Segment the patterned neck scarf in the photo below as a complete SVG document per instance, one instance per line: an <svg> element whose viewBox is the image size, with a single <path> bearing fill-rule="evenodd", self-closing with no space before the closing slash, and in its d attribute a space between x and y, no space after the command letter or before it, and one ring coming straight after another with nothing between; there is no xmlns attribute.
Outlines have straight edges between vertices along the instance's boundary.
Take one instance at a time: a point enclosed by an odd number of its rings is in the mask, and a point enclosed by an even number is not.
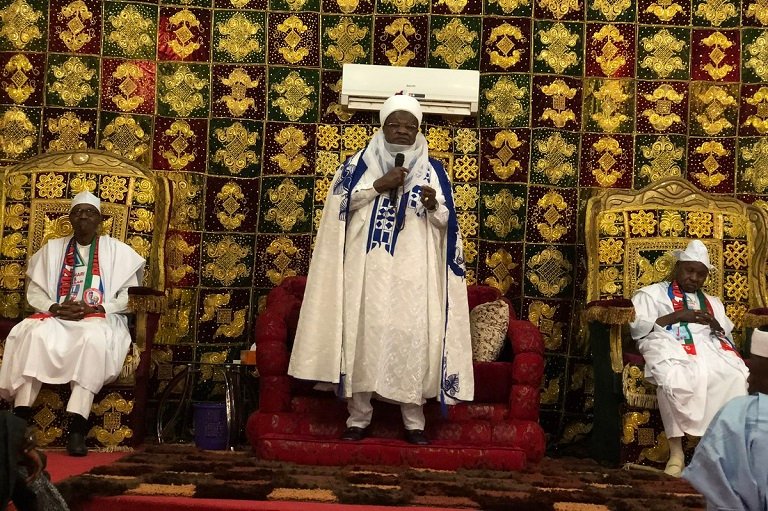
<svg viewBox="0 0 768 511"><path fill-rule="evenodd" d="M97 235L90 244L89 261L81 261L79 253L76 248L76 241L74 237L68 243L59 279L57 292L58 304L68 299L75 299L79 293L73 287L74 272L77 266L87 266L85 278L83 285L84 293L83 295L90 305L97 305L101 303L103 294L103 285L101 281L98 254L99 240ZM94 289L98 294L94 293Z"/></svg>
<svg viewBox="0 0 768 511"><path fill-rule="evenodd" d="M668 289L668 295L671 299L674 311L686 310L690 309L687 298L676 281L672 281ZM692 335L687 322L680 322L678 329L678 336L683 343L683 347L689 355L696 355L696 350ZM711 304L702 291L700 289L695 292L699 306L697 310L705 310L714 317L714 311ZM722 349L730 351L735 351L732 343L728 339L722 331L716 331L712 330L712 335L716 337L720 342ZM672 331L672 325L667 325L667 330Z"/></svg>

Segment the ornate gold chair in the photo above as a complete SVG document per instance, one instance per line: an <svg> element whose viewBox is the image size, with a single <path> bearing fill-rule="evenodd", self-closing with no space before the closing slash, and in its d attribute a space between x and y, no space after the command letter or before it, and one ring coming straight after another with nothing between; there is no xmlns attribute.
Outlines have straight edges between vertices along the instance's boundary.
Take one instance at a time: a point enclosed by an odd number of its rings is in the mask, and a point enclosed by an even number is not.
<svg viewBox="0 0 768 511"><path fill-rule="evenodd" d="M764 320L756 309L764 307L768 301L765 268L768 245L767 231L768 215L763 209L732 198L714 196L700 191L683 178L669 178L638 191L607 190L589 199L586 210L587 276L587 306L585 314L588 322L595 374L595 422L593 430L593 456L610 462L642 464L663 467L670 454L656 402L656 388L643 378L643 361L627 331L627 325L634 317L634 310L629 299L638 288L666 279L675 263L669 251L684 248L691 239L702 239L717 270L710 273L704 291L723 299L728 317L735 323L734 339L739 347L746 345L744 327L759 324ZM691 451L697 439L688 439L686 450Z"/></svg>
<svg viewBox="0 0 768 511"><path fill-rule="evenodd" d="M120 378L102 389L95 399L89 423L88 444L110 450L136 444L142 440L150 364L150 351L161 313L165 306L164 243L170 203L170 190L168 181L131 161L100 151L81 151L40 155L18 164L4 168L0 191L0 330L0 338L4 340L13 325L30 312L25 302L25 274L27 261L47 240L71 234L72 228L68 218L71 197L86 188L100 197L105 218L101 231L130 245L147 260L143 287L130 289L131 323L133 345L126 358ZM59 446L66 441L65 405L70 393L68 385L44 385L34 405L32 421L40 446Z"/></svg>

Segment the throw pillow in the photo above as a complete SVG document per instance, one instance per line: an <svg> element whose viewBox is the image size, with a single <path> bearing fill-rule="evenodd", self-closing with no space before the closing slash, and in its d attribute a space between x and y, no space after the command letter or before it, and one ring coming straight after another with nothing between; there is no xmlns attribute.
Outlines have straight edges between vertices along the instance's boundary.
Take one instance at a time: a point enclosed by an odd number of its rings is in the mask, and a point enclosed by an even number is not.
<svg viewBox="0 0 768 511"><path fill-rule="evenodd" d="M473 360L477 362L491 362L497 359L504 345L509 324L509 306L504 300L498 300L477 305L470 313L470 320Z"/></svg>

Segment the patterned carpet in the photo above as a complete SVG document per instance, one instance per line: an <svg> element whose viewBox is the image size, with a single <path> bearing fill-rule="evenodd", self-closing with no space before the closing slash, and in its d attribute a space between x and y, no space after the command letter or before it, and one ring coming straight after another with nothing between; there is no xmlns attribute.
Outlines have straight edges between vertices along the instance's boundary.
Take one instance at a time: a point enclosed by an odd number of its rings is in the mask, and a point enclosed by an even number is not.
<svg viewBox="0 0 768 511"><path fill-rule="evenodd" d="M395 467L356 466L334 467L307 466L258 460L247 452L222 452L200 451L191 446L164 445L148 447L145 451L127 456L110 465L97 467L86 474L65 480L57 485L74 510L88 496L131 495L154 495L220 499L324 502L330 503L449 507L455 508L578 511L620 510L625 511L650 511L705 510L704 500L684 481L649 472L606 469L591 460L573 458L545 459L538 465L522 472L465 471L453 472Z"/></svg>

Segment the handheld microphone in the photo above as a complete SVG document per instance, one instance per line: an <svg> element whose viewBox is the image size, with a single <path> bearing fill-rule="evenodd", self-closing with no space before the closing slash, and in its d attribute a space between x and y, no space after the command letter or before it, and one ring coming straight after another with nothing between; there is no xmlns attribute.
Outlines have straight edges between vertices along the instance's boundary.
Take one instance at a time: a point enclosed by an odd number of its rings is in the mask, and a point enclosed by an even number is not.
<svg viewBox="0 0 768 511"><path fill-rule="evenodd" d="M389 193L390 202L396 210L397 208L398 192L398 188L392 188ZM398 152L395 157L394 166L397 167L401 167L404 162L404 154Z"/></svg>

